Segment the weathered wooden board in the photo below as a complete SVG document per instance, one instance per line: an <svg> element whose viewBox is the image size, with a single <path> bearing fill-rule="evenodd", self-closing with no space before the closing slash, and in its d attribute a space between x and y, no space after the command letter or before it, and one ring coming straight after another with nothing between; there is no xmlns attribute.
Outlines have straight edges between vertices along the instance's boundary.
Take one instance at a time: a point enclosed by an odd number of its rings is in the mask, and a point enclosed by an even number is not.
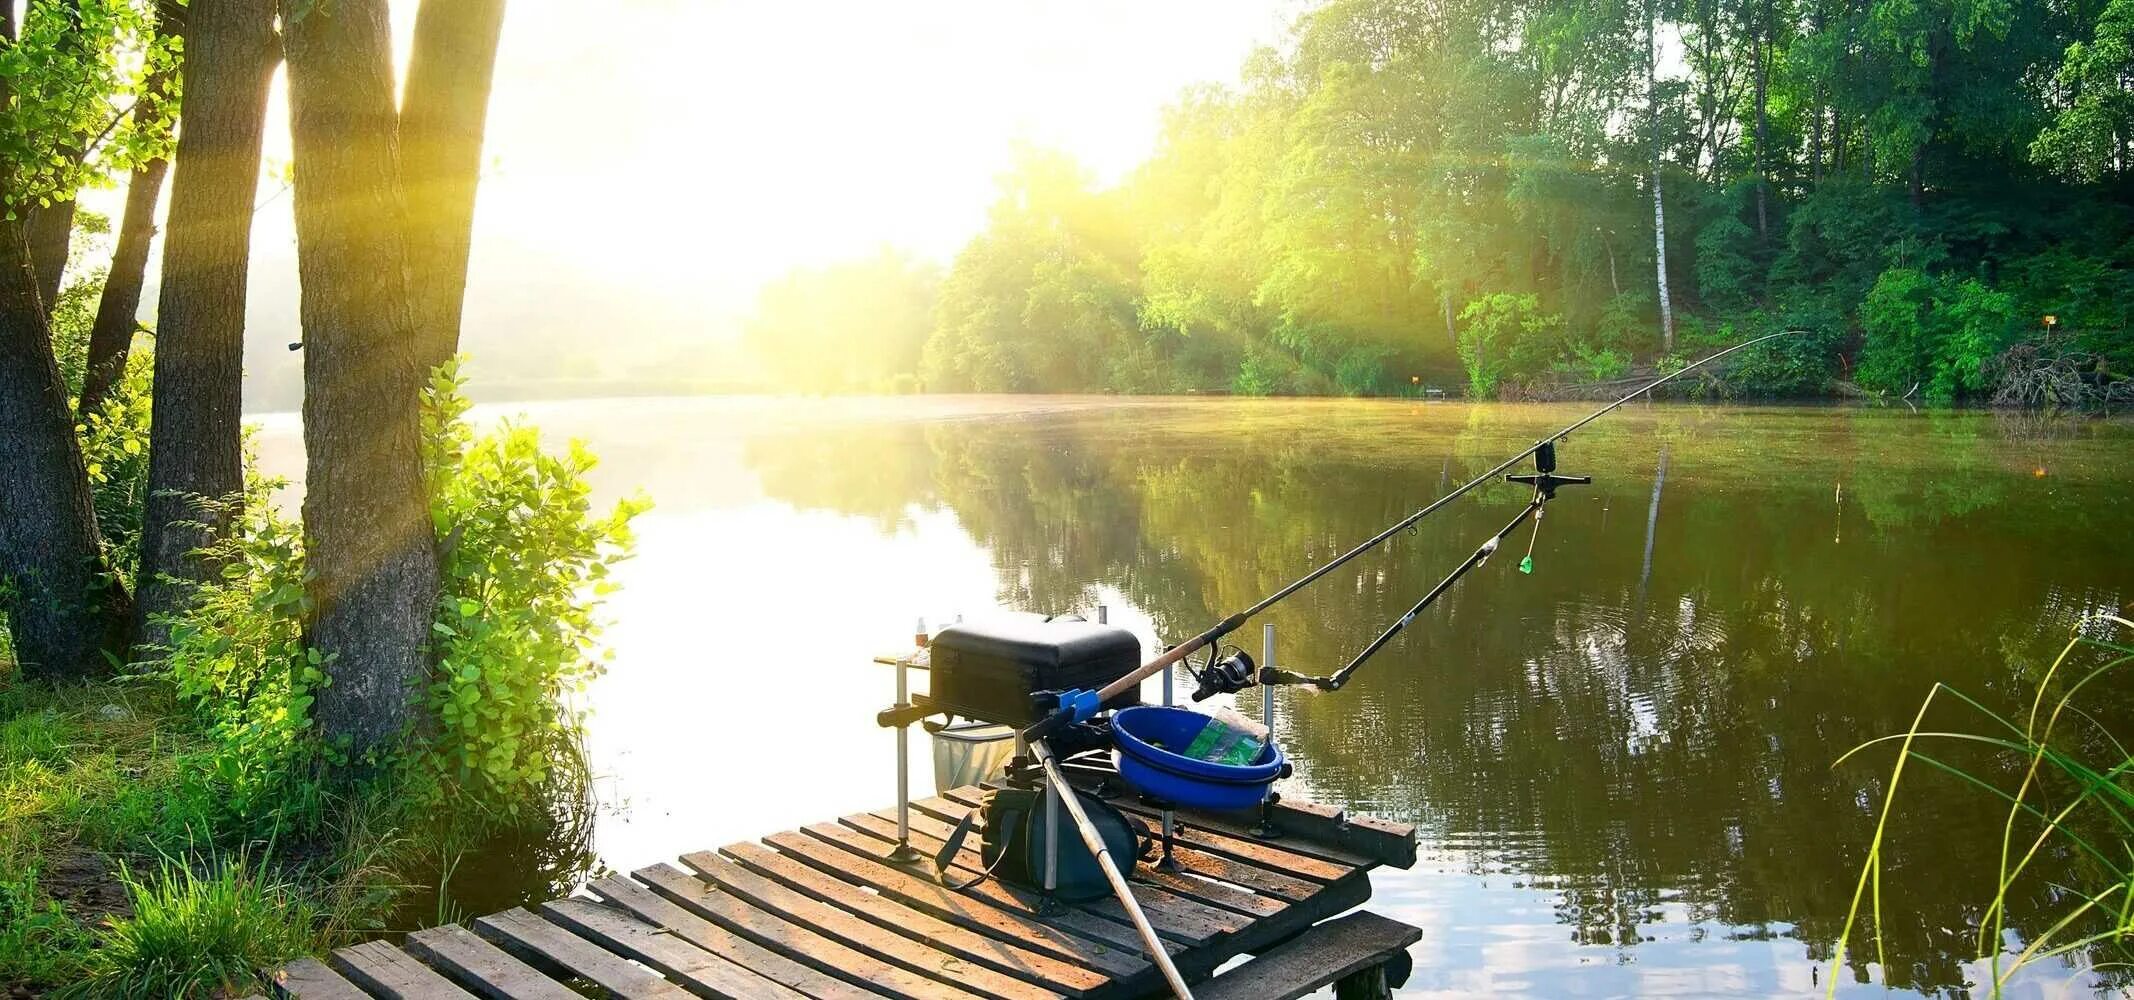
<svg viewBox="0 0 2134 1000"><path fill-rule="evenodd" d="M1252 918L1184 897L1145 882L1135 882L1129 886L1152 926L1160 935L1195 947L1204 946L1222 936L1247 926ZM1121 904L1109 896L1074 907L1121 923L1131 923ZM965 878L983 871L985 866L975 844L967 840L955 858L955 864L963 870ZM881 821L866 813L842 818L839 822L845 827L879 833L885 829ZM933 854L944 846L941 840L914 830L912 844L924 853ZM809 827L806 832L816 833L817 827Z"/></svg>
<svg viewBox="0 0 2134 1000"><path fill-rule="evenodd" d="M328 963L352 982L374 996L388 1000L459 1000L472 997L438 973L393 945L382 941L370 941L339 949L329 956Z"/></svg>
<svg viewBox="0 0 2134 1000"><path fill-rule="evenodd" d="M821 824L804 833L775 834L763 839L782 853L826 872L841 875L848 873L863 876L870 885L910 890L910 882L883 874L903 875L883 862L892 842L836 825ZM1139 954L1140 942L1132 927L1076 909L1063 909L1044 915L1035 895L989 879L973 887L957 891L957 895L1000 910L1025 922L1037 922L1129 954ZM1174 942L1165 942L1174 953L1185 947Z"/></svg>
<svg viewBox="0 0 2134 1000"><path fill-rule="evenodd" d="M400 947L376 941L340 949L326 963L302 959L278 971L274 994L335 1000L576 1000L587 990L627 1000L677 1000L687 996L819 1000L1114 1000L1159 994L1163 989L1124 908L1113 898L1061 906L995 878L952 889L925 866L890 858L898 828L894 811L876 810L683 857L695 874L665 864L591 883L589 895L481 917L472 926L415 931ZM1190 816L1181 826L1171 870L1136 862L1129 874L1133 893L1188 981L1200 981L1241 953L1258 957L1195 991L1204 996L1287 999L1340 979L1345 995L1382 987L1365 982L1389 955L1406 968L1405 947L1420 931L1364 913L1312 926L1369 898L1368 867L1398 853L1406 826L1348 820L1337 811L1301 802L1277 817L1301 832L1293 841L1253 839L1234 817ZM981 792L965 787L913 803L909 843L921 852L937 852ZM975 838L951 857L951 875L965 881L984 868ZM1129 812L1152 814L1145 806L1120 801Z"/></svg>
<svg viewBox="0 0 2134 1000"><path fill-rule="evenodd" d="M1084 996L1103 988L1112 978L1101 971L1024 948L1009 939L991 938L847 882L824 875L781 856L760 844L740 843L723 848L721 853L739 865L782 886L849 911L891 931L908 936L1000 972L1070 995Z"/></svg>
<svg viewBox="0 0 2134 1000"><path fill-rule="evenodd" d="M1420 929L1372 913L1358 912L1318 924L1289 942L1274 948L1194 990L1198 1000L1294 1000L1345 977L1383 963L1421 938Z"/></svg>
<svg viewBox="0 0 2134 1000"><path fill-rule="evenodd" d="M801 1000L803 995L688 943L669 932L608 906L582 899L566 899L543 904L540 915L582 937L646 966L681 984L695 995L745 999L761 997L770 1000Z"/></svg>
<svg viewBox="0 0 2134 1000"><path fill-rule="evenodd" d="M1356 865L1328 861L1249 837L1220 833L1186 821L1176 826L1176 840L1194 848L1316 883L1330 883L1363 871L1368 864ZM967 786L948 793L943 797L966 808L977 803L980 790ZM1152 817L1160 813L1122 798L1113 802L1126 811Z"/></svg>
<svg viewBox="0 0 2134 1000"><path fill-rule="evenodd" d="M923 1000L938 998L975 998L978 994L927 977L882 960L705 885L694 876L665 865L638 870L633 876L678 905L786 957L886 994Z"/></svg>
<svg viewBox="0 0 2134 1000"><path fill-rule="evenodd" d="M273 986L279 995L307 1000L370 1000L367 994L316 959L305 958L288 963L274 975Z"/></svg>
<svg viewBox="0 0 2134 1000"><path fill-rule="evenodd" d="M681 861L728 894L859 950L925 975L998 1000L1048 1000L1062 996L1062 992L979 965L954 950L907 938L846 911L780 885L707 851L684 855Z"/></svg>
<svg viewBox="0 0 2134 1000"><path fill-rule="evenodd" d="M630 962L520 907L477 919L472 925L475 933L538 968L557 974L589 980L620 1000L680 1000L690 995L650 970Z"/></svg>
<svg viewBox="0 0 2134 1000"><path fill-rule="evenodd" d="M638 882L626 878L610 877L590 883L587 889L606 902L656 924L677 937L816 1000L874 1000L882 995L823 973L771 951L695 915Z"/></svg>
<svg viewBox="0 0 2134 1000"><path fill-rule="evenodd" d="M426 962L467 990L488 1000L584 1000L579 994L491 945L462 926L449 925L412 932L404 943L405 950Z"/></svg>
<svg viewBox="0 0 2134 1000"><path fill-rule="evenodd" d="M1197 857L1182 850L1175 853L1177 871L1159 871L1147 864L1137 864L1127 873L1131 879L1161 888L1172 893L1255 918L1274 915L1286 904L1284 899L1259 894L1246 887L1230 884L1209 873L1208 866L1197 863L1204 858L1220 862L1225 869L1235 871L1252 871L1249 866L1201 855ZM915 808L910 817L910 828L934 838L946 838L954 826L937 813ZM874 819L895 827L895 814L892 809L868 814ZM1272 873L1263 873L1273 878L1283 878ZM1310 883L1300 883L1315 889Z"/></svg>

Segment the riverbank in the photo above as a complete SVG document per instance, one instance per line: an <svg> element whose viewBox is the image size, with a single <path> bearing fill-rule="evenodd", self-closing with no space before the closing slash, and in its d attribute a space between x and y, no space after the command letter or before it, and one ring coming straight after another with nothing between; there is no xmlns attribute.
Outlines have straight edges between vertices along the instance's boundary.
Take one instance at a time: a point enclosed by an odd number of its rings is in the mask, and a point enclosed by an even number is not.
<svg viewBox="0 0 2134 1000"><path fill-rule="evenodd" d="M149 680L111 681L55 688L26 682L0 671L0 873L0 984L22 997L70 987L72 995L198 995L250 985L251 971L268 962L323 948L351 930L380 927L398 892L393 838L375 832L377 804L341 802L332 838L277 838L274 831L231 831L216 805L227 792L226 775L209 766L214 742L164 682Z"/></svg>

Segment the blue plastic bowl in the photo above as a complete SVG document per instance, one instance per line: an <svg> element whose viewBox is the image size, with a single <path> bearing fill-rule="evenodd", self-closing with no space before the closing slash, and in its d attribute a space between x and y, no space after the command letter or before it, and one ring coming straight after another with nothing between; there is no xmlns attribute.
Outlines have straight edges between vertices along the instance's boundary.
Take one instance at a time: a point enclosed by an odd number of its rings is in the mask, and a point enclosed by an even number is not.
<svg viewBox="0 0 2134 1000"><path fill-rule="evenodd" d="M1142 794L1181 807L1217 810L1247 809L1261 804L1284 767L1285 758L1279 747L1270 742L1252 765L1231 765L1199 761L1152 744L1185 748L1207 722L1207 716L1178 707L1136 706L1118 711L1112 719L1117 764L1122 778Z"/></svg>

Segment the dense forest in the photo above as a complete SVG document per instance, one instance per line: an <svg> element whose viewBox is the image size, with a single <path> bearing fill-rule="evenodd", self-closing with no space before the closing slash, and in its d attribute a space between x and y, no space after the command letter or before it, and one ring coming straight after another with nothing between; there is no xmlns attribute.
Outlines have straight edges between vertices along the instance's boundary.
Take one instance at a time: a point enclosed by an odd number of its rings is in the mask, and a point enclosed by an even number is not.
<svg viewBox="0 0 2134 1000"><path fill-rule="evenodd" d="M1750 397L1862 393L1894 398L2050 403L2131 394L2119 381L2134 359L2127 323L2130 142L2134 142L2134 6L2097 0L1335 0L1302 16L1284 45L1252 54L1236 87L1196 87L1173 104L1152 158L1108 188L1063 154L1022 150L988 220L943 275L905 264L852 264L849 295L832 269L800 275L766 293L751 337L773 375L806 390L1065 391L1383 394L1433 388L1516 397L1667 366L1764 331L1801 330L1739 364L1717 390ZM883 301L934 296L929 321L906 310L843 328L794 303L794 281L869 314ZM821 371L821 358L848 355L865 362Z"/></svg>

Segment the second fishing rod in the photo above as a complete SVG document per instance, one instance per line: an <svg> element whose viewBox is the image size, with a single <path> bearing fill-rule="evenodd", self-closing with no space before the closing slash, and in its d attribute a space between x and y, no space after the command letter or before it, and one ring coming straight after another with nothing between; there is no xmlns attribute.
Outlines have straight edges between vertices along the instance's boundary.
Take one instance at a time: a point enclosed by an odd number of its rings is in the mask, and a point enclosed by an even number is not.
<svg viewBox="0 0 2134 1000"><path fill-rule="evenodd" d="M1755 338L1722 350L1659 377L1516 452L1494 466L1241 611L1231 614L1202 632L1174 646L1098 690L1075 690L1058 693L1055 706L1020 733L1027 740L1039 740L1074 722L1092 717L1104 703L1135 689L1145 679L1214 644L1287 598L1392 538L1531 457L1537 458L1537 472L1510 478L1536 486L1535 497L1520 514L1343 669L1324 678L1274 672L1266 682L1307 684L1327 690L1339 688L1362 662L1377 651L1465 573L1485 562L1499 543L1529 517L1537 515L1558 486L1591 481L1585 477L1555 476L1554 444L1596 420L1670 382L1746 348L1802 331L1787 330ZM1238 689L1261 680L1242 667L1233 673L1247 676L1216 677L1216 689Z"/></svg>

